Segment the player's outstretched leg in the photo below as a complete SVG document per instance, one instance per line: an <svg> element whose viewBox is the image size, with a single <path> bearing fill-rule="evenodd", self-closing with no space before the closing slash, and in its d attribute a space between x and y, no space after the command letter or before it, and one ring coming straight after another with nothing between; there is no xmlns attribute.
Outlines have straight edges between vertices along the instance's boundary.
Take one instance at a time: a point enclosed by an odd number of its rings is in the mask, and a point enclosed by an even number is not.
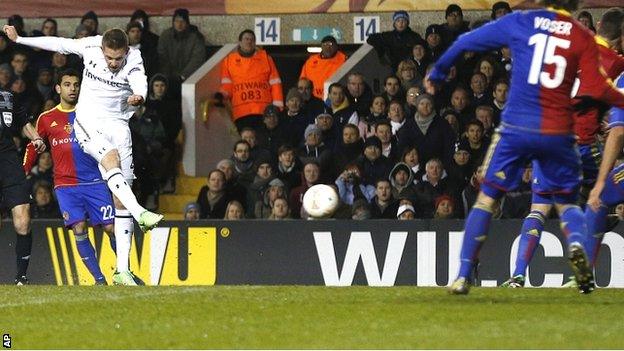
<svg viewBox="0 0 624 351"><path fill-rule="evenodd" d="M514 271L511 278L504 282L501 286L503 287L518 288L524 286L527 267L532 259L536 250L544 227L545 217L540 211L532 210L523 222Z"/></svg>
<svg viewBox="0 0 624 351"><path fill-rule="evenodd" d="M82 229L75 227L74 231L74 235L76 242L76 246L79 254L83 262L93 277L96 285L106 285L106 280L100 268L99 263L96 256L95 250L88 237L87 233L84 229L84 222Z"/></svg>
<svg viewBox="0 0 624 351"><path fill-rule="evenodd" d="M138 222L140 227L144 232L155 227L164 217L160 214L153 213L147 210L138 203L134 194L125 179L120 168L112 168L106 172L104 176L107 182L108 187L115 196Z"/></svg>
<svg viewBox="0 0 624 351"><path fill-rule="evenodd" d="M472 272L474 268L474 263L478 255L480 249L487 237L492 214L492 210L495 200L484 194L480 193L475 204L469 214L465 224L465 231L460 256L460 268L458 276L449 289L450 294L468 294L470 287L470 281Z"/></svg>
<svg viewBox="0 0 624 351"><path fill-rule="evenodd" d="M590 267L585 248L582 244L586 242L587 232L587 227L584 215L580 208L575 205L565 205L559 210L562 230L567 239L568 247L568 257L576 279L580 293L591 293L595 287L593 272Z"/></svg>

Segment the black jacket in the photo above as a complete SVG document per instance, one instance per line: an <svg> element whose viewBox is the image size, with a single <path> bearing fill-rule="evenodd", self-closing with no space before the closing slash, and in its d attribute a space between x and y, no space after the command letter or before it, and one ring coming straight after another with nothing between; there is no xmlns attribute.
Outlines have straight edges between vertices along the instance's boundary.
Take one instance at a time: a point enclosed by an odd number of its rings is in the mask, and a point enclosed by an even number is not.
<svg viewBox="0 0 624 351"><path fill-rule="evenodd" d="M387 60L387 61L395 72L400 61L411 57L412 53L412 49L417 42L422 42L422 37L417 33L411 30L408 26L404 31L400 32L395 30L372 34L368 37L367 42L375 48L380 58Z"/></svg>
<svg viewBox="0 0 624 351"><path fill-rule="evenodd" d="M413 145L417 148L419 156L419 161L422 166L431 158L437 158L441 159L445 166L449 165L453 156L455 139L453 131L447 121L438 116L435 116L425 135L418 126L413 118L408 119L403 127L398 131L397 136L399 144L399 150L404 150L405 147Z"/></svg>

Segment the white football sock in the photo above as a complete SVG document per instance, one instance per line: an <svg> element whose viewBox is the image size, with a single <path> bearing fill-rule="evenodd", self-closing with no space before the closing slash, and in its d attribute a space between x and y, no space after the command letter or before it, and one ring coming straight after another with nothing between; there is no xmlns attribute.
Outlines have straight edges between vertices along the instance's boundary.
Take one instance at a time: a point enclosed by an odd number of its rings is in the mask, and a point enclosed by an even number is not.
<svg viewBox="0 0 624 351"><path fill-rule="evenodd" d="M117 271L120 272L129 271L129 258L131 247L132 237L134 226L134 221L128 210L124 209L116 209L114 224L114 230L116 239L117 253Z"/></svg>
<svg viewBox="0 0 624 351"><path fill-rule="evenodd" d="M147 210L138 203L132 190L124 178L120 168L113 168L104 174L108 186L111 191L130 213L138 222L140 214Z"/></svg>

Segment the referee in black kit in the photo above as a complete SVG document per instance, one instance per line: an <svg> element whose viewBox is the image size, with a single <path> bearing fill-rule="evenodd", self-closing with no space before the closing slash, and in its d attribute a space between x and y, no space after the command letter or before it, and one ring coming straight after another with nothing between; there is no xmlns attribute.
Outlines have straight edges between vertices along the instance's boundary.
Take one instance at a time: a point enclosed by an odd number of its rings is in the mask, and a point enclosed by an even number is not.
<svg viewBox="0 0 624 351"><path fill-rule="evenodd" d="M0 88L0 186L3 207L11 209L14 227L16 234L16 242L15 246L17 271L15 281L16 286L27 284L26 273L31 253L32 241L30 217L30 192L18 153L12 137L21 132L30 140L38 153L45 151L46 145L35 129L28 121L25 109L16 102L12 93Z"/></svg>

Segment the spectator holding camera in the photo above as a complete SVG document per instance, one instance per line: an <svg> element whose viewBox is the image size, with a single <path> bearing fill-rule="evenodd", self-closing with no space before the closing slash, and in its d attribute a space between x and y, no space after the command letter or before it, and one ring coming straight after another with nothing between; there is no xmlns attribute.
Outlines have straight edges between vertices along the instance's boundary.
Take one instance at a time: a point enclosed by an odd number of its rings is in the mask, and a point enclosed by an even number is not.
<svg viewBox="0 0 624 351"><path fill-rule="evenodd" d="M344 170L335 181L340 199L344 204L353 205L355 200L363 199L369 202L374 195L375 189L374 185L366 185L361 183L361 172L356 164L348 164Z"/></svg>

